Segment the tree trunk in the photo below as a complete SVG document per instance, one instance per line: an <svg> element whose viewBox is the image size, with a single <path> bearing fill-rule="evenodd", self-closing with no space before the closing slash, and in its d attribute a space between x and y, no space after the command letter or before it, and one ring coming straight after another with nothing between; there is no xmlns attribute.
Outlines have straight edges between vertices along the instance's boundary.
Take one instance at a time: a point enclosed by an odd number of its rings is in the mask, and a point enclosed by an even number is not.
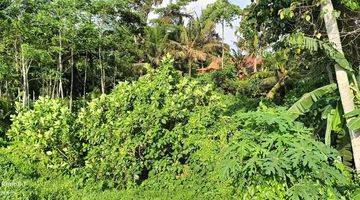
<svg viewBox="0 0 360 200"><path fill-rule="evenodd" d="M26 68L24 68L22 69L23 77L23 106L25 107L27 106L29 102L28 103L29 99L29 89L28 78L28 74Z"/></svg>
<svg viewBox="0 0 360 200"><path fill-rule="evenodd" d="M324 19L327 32L329 40L338 51L343 53L342 48L339 31L336 19L334 15L334 10L333 5L331 0L326 0L322 2L321 8L324 15ZM348 78L347 71L335 64L335 73L339 90L340 95L343 108L345 114L353 111L355 107L353 98L353 94L350 88L349 80ZM360 173L360 131L353 131L349 131L353 153L353 157L355 165L355 169L357 173Z"/></svg>
<svg viewBox="0 0 360 200"><path fill-rule="evenodd" d="M8 86L8 81L5 81L5 94L8 98L10 95L9 96Z"/></svg>
<svg viewBox="0 0 360 200"><path fill-rule="evenodd" d="M57 90L58 92L57 88L57 84L56 83L58 82L54 81L53 83L52 94L52 98L54 98L58 96L57 93L58 93Z"/></svg>
<svg viewBox="0 0 360 200"><path fill-rule="evenodd" d="M71 81L70 85L71 83L70 88L70 100L69 104L70 110L71 112L73 105L73 90L74 74L74 52L72 47L71 50L71 62L70 60L71 64L70 62L71 68Z"/></svg>
<svg viewBox="0 0 360 200"><path fill-rule="evenodd" d="M189 59L188 64L189 71L188 71L190 78L192 75L192 65L191 67L192 64L191 59Z"/></svg>
<svg viewBox="0 0 360 200"><path fill-rule="evenodd" d="M281 74L278 81L277 82L268 93L267 92L266 98L271 100L274 99L274 98L276 94L283 85L286 78L287 78L287 74L288 72L284 68L281 70Z"/></svg>
<svg viewBox="0 0 360 200"><path fill-rule="evenodd" d="M87 77L87 71L88 59L88 55L86 51L85 63L85 67L84 71L85 69L84 75L83 90L83 97L85 100L86 92Z"/></svg>
<svg viewBox="0 0 360 200"><path fill-rule="evenodd" d="M53 93L52 95L52 80L49 80L48 87L48 93L49 97L52 97Z"/></svg>
<svg viewBox="0 0 360 200"><path fill-rule="evenodd" d="M23 102L23 107L26 107L28 105L29 97L29 91L28 74L28 67L23 53L22 51L21 58L21 68L23 87L23 99L22 104Z"/></svg>
<svg viewBox="0 0 360 200"><path fill-rule="evenodd" d="M58 63L60 76L59 83L59 94L62 99L64 98L63 86L62 81L63 70L62 55L62 44L61 33L61 29L59 32L59 46Z"/></svg>
<svg viewBox="0 0 360 200"><path fill-rule="evenodd" d="M98 54L99 59L99 63L101 71L101 90L102 94L105 94L105 71L104 67L102 63L101 48L102 47L99 47Z"/></svg>
<svg viewBox="0 0 360 200"><path fill-rule="evenodd" d="M225 29L224 31L225 25L225 20L222 20L222 61L221 66L222 64L222 70L224 67L224 60L225 52L224 48L225 44L224 46Z"/></svg>
<svg viewBox="0 0 360 200"><path fill-rule="evenodd" d="M21 67L21 63L20 65L21 60L19 58L20 53L19 50L17 42L17 39L15 39L14 42L14 51L15 49L14 61L15 69L19 71L21 75L22 72ZM19 98L21 93L20 92L19 86L18 89L18 96ZM19 103L21 101L20 97L19 99Z"/></svg>
<svg viewBox="0 0 360 200"><path fill-rule="evenodd" d="M21 95L22 93L20 87L17 88L18 92L18 96L17 96L19 103L21 100ZM23 105L24 105L24 104L23 103Z"/></svg>

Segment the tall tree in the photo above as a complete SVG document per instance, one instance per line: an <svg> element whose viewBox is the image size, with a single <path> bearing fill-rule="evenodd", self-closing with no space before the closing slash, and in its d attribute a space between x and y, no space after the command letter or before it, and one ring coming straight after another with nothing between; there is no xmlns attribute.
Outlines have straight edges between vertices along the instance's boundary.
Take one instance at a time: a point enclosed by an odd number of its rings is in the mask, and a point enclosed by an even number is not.
<svg viewBox="0 0 360 200"><path fill-rule="evenodd" d="M333 5L331 0L322 1L321 9L324 14L324 19L328 37L330 42L331 42L336 50L343 53L340 35L336 19L334 14L334 10ZM353 111L355 107L353 98L353 94L350 87L347 71L339 66L335 64L335 72L343 109L345 114ZM355 131L349 130L353 152L353 156L355 165L355 170L360 174L360 131Z"/></svg>
<svg viewBox="0 0 360 200"><path fill-rule="evenodd" d="M197 19L193 19L189 21L187 26L180 27L180 37L175 40L171 40L167 48L169 52L175 56L179 60L187 62L189 76L193 75L192 74L192 66L197 63L201 62L205 62L207 60L212 60L215 55L222 50L222 44L218 36L215 31L215 23L209 20L205 21L201 21Z"/></svg>
<svg viewBox="0 0 360 200"><path fill-rule="evenodd" d="M225 39L225 25L232 26L232 23L234 19L238 17L241 13L241 8L236 5L232 4L227 0L217 0L215 3L208 5L206 9L203 11L202 18L206 20L211 20L220 23L222 28L222 69L224 65L225 49L224 41Z"/></svg>

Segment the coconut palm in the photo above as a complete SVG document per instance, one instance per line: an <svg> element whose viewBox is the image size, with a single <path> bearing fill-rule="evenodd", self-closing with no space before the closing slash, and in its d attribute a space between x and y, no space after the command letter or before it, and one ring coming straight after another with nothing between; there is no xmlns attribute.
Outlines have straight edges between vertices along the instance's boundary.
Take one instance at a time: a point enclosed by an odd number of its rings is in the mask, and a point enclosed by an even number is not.
<svg viewBox="0 0 360 200"><path fill-rule="evenodd" d="M176 40L170 40L168 49L174 56L178 60L187 62L188 66L188 72L191 77L192 69L193 65L200 62L204 62L209 59L213 59L213 58L217 52L221 52L222 43L219 37L215 31L215 25L212 21L208 21L202 22L197 19L195 20L191 20L187 26L183 26L179 28L180 34L179 38Z"/></svg>

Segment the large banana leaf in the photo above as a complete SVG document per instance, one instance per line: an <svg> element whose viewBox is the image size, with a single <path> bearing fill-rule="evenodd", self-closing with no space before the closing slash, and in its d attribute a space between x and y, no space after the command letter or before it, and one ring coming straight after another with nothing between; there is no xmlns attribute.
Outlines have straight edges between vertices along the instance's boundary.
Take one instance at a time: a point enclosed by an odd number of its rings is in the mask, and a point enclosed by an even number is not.
<svg viewBox="0 0 360 200"><path fill-rule="evenodd" d="M331 140L331 134L333 131L337 133L341 132L343 129L343 123L341 119L342 117L340 113L340 108L339 104L334 108L329 105L326 107L322 114L322 118L327 120L326 126L325 139L325 144L329 146L331 146L332 141Z"/></svg>
<svg viewBox="0 0 360 200"><path fill-rule="evenodd" d="M350 120L348 124L349 129L353 130L357 130L360 129L360 117L358 116L355 118Z"/></svg>
<svg viewBox="0 0 360 200"><path fill-rule="evenodd" d="M335 61L338 65L344 69L349 71L351 72L355 71L352 68L351 64L348 61L344 55L344 54L335 49L334 47L329 44L322 42L321 43L322 46L321 46L329 57Z"/></svg>
<svg viewBox="0 0 360 200"><path fill-rule="evenodd" d="M360 109L357 109L353 111L346 114L345 115L346 118L349 119L350 119L348 123L348 128L352 130L356 130L360 129Z"/></svg>
<svg viewBox="0 0 360 200"><path fill-rule="evenodd" d="M305 94L294 104L288 109L289 114L290 113L293 120L297 119L299 116L304 114L309 111L313 104L323 97L323 96L336 90L338 86L334 83L319 88L311 92Z"/></svg>
<svg viewBox="0 0 360 200"><path fill-rule="evenodd" d="M333 116L332 112L330 112L329 114L328 112L327 119L326 127L325 138L325 144L329 146L331 146L331 140L332 124L334 114Z"/></svg>

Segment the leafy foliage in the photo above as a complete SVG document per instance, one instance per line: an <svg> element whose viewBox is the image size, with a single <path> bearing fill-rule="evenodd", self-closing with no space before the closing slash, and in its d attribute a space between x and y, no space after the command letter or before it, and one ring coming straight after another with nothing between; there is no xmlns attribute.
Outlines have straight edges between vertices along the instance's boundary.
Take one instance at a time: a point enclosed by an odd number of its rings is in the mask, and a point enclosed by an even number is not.
<svg viewBox="0 0 360 200"><path fill-rule="evenodd" d="M318 51L319 49L323 49L329 57L330 58L334 60L339 66L350 72L354 71L351 66L347 59L345 58L344 54L335 49L333 46L323 41L313 38L304 36L303 34L299 33L294 35L289 39L290 44L300 46L298 47L304 48L311 51Z"/></svg>
<svg viewBox="0 0 360 200"><path fill-rule="evenodd" d="M256 0L243 9L239 8L234 1L218 0L209 5L197 17L198 12L188 12L190 7L196 4L193 0L173 0L169 2L161 0L95 0L12 1L6 0L0 3L0 166L0 199L350 199L359 197L359 178L350 172L353 165L350 139L346 131L360 129L360 112L356 110L344 116L336 89L330 64L336 64L336 70L347 70L348 75L352 75L351 88L355 93L356 107L360 100L358 83L355 76L358 63L359 3L353 0L333 1L344 53L335 50L324 36L323 1L295 0L287 1ZM234 27L234 20L241 17L236 44L238 49L230 53L230 45L226 44L225 26ZM194 74L196 68L203 68L210 63L219 63L221 53L221 67L212 67L213 73ZM247 56L261 59L257 68L245 63ZM167 53L175 58L166 57L161 63L161 59ZM217 25L222 28L220 37ZM190 76L181 75L187 72Z"/></svg>
<svg viewBox="0 0 360 200"><path fill-rule="evenodd" d="M133 83L122 83L115 89L111 95L103 96L90 102L87 107L83 108L79 113L77 120L78 135L85 143L83 151L86 152L85 163L85 175L107 183L103 183L111 188L114 184L124 188L128 184L139 183L151 174L155 174L168 170L171 165L175 171L177 166L187 161L191 148L184 148L183 140L191 134L197 134L197 129L204 129L212 124L217 115L221 114L222 107L219 94L213 91L211 85L203 85L196 81L181 77L172 67L167 59L163 64L160 71L152 72Z"/></svg>
<svg viewBox="0 0 360 200"><path fill-rule="evenodd" d="M292 117L284 110L278 110L268 109L265 107L257 111L244 113L240 112L232 116L224 121L228 128L219 129L219 137L224 141L219 141L219 147L212 149L207 148L211 142L204 140L202 151L197 152L196 156L200 155L201 161L204 165L214 165L206 162L207 155L213 155L218 159L215 163L215 176L219 176L219 180L230 181L231 185L236 187L235 191L247 198L264 198L265 196L276 199L280 197L294 199L307 197L303 195L309 195L313 198L319 198L323 195L338 195L338 191L330 189L337 184L341 185L347 184L347 180L342 173L344 169L338 161L336 161L337 154L321 143L313 141L309 135L310 132L299 124L292 122ZM323 183L332 185L329 189L318 184ZM334 171L335 168L340 171ZM204 152L209 151L213 153Z"/></svg>
<svg viewBox="0 0 360 200"><path fill-rule="evenodd" d="M349 118L351 119L349 123L348 122L348 127L352 130L358 130L360 127L360 118L359 113L360 115L360 110L358 109L355 110L351 112L346 114L345 117Z"/></svg>
<svg viewBox="0 0 360 200"><path fill-rule="evenodd" d="M255 111L246 111L246 107L239 106L234 96L224 95L209 84L182 76L173 69L170 58L166 58L158 70L148 69L148 74L133 83L122 83L110 94L93 99L74 116L69 111L62 101L42 98L35 103L31 109L18 110L19 114L13 117L13 124L8 133L10 144L0 149L0 165L6 170L2 175L3 180L20 181L26 185L15 189L18 198L43 198L62 199L75 198L79 195L92 200L105 190L101 195L115 199L120 194L126 197L162 197L193 198L198 199L203 197L222 198L233 198L238 197L256 199L270 198L275 199L328 198L345 196L347 189L351 190L350 176L344 165L337 160L338 154L335 150L311 138L312 130L293 120L292 115L284 108L268 108L263 104ZM48 178L54 179L55 183L44 189ZM119 191L108 190L113 188L122 189ZM4 198L10 198L4 193Z"/></svg>
<svg viewBox="0 0 360 200"><path fill-rule="evenodd" d="M317 101L323 96L337 89L337 85L335 84L329 84L331 85L324 86L313 91L309 93L304 94L297 102L290 107L288 111L293 114L293 119L295 119L300 115L305 113L309 111L312 105Z"/></svg>
<svg viewBox="0 0 360 200"><path fill-rule="evenodd" d="M18 115L12 117L13 123L10 130L7 132L7 136L10 141L9 145L1 150L2 159L7 159L6 163L0 163L8 165L4 175L10 177L15 176L25 176L36 177L42 175L46 176L50 171L65 173L76 165L79 151L78 151L75 140L77 140L73 131L73 117L69 110L61 100L54 100L47 98L41 98L34 104L32 110L19 108ZM14 172L12 166L16 166ZM8 170L10 174L5 174Z"/></svg>
<svg viewBox="0 0 360 200"><path fill-rule="evenodd" d="M208 5L206 9L203 12L202 17L203 19L215 21L220 22L225 22L229 24L231 27L231 21L241 14L241 9L236 5L232 4L227 0L217 0L215 3Z"/></svg>

